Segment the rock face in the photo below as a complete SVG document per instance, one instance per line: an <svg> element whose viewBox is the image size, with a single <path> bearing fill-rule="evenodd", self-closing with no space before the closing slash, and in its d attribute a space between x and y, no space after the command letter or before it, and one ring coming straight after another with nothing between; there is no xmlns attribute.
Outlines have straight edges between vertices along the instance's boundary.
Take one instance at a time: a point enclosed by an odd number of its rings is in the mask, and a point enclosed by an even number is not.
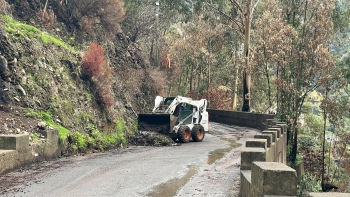
<svg viewBox="0 0 350 197"><path fill-rule="evenodd" d="M5 57L0 55L0 75L4 76L5 78L8 74L9 75L8 65L7 61Z"/></svg>
<svg viewBox="0 0 350 197"><path fill-rule="evenodd" d="M8 95L8 89L5 85L4 81L0 78L0 105L7 105L10 101L10 99Z"/></svg>

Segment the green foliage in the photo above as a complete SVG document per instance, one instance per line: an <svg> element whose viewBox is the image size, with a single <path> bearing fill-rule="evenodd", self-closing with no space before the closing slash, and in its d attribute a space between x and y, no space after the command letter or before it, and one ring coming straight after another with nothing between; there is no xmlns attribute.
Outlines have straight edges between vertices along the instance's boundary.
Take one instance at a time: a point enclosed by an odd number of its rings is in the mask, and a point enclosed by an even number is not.
<svg viewBox="0 0 350 197"><path fill-rule="evenodd" d="M28 112L24 115L27 117L38 117L38 113L33 110L34 109L28 108L27 109Z"/></svg>
<svg viewBox="0 0 350 197"><path fill-rule="evenodd" d="M335 32L336 31L342 32L347 30L350 26L350 5L349 1L345 0L337 0L335 9L333 11L333 20Z"/></svg>
<svg viewBox="0 0 350 197"><path fill-rule="evenodd" d="M77 121L77 123L88 122L91 120L92 120L92 114L88 113L81 113L78 118Z"/></svg>
<svg viewBox="0 0 350 197"><path fill-rule="evenodd" d="M135 120L131 118L130 117L127 121L131 126L132 124L132 130L127 129L129 137L130 136L134 136L137 131L138 133L138 125L136 121L135 123Z"/></svg>
<svg viewBox="0 0 350 197"><path fill-rule="evenodd" d="M33 133L35 134L31 134L30 136L33 141L38 140L39 140L40 136L40 134L38 133Z"/></svg>
<svg viewBox="0 0 350 197"><path fill-rule="evenodd" d="M121 120L117 120L113 131L100 132L93 124L89 124L86 128L86 134L79 134L81 135L76 134L76 138L77 136L80 141L85 141L79 143L83 146L78 147L78 141L74 138L74 134L73 137L73 141L72 146L73 150L78 150L83 152L87 151L88 148L103 151L108 148L121 144L126 144L127 142L125 135L128 131L125 121Z"/></svg>
<svg viewBox="0 0 350 197"><path fill-rule="evenodd" d="M121 120L122 119L117 119L116 122L115 132L117 133L124 132L127 128L125 121Z"/></svg>
<svg viewBox="0 0 350 197"><path fill-rule="evenodd" d="M84 92L84 94L87 100L90 101L92 100L92 95L88 92Z"/></svg>
<svg viewBox="0 0 350 197"><path fill-rule="evenodd" d="M54 37L49 34L42 32L44 33L41 33L39 37L44 44L48 45L52 44L63 47L64 48L68 50L70 50L74 51L73 48L72 48L64 42Z"/></svg>
<svg viewBox="0 0 350 197"><path fill-rule="evenodd" d="M301 137L300 135L298 142L300 146L300 151L302 152L308 147L317 147L315 146L320 145L317 141L316 143L315 137L314 137L310 135L302 135Z"/></svg>
<svg viewBox="0 0 350 197"><path fill-rule="evenodd" d="M74 151L78 150L82 152L84 152L86 150L87 146L87 137L86 135L79 132L74 132L71 137L72 138L72 142L71 145Z"/></svg>
<svg viewBox="0 0 350 197"><path fill-rule="evenodd" d="M6 21L6 24L5 29L8 33L13 34L17 34L22 37L27 36L30 38L37 38L42 41L42 43L49 45L49 44L53 44L64 48L73 52L74 52L73 48L69 46L69 45L47 33L43 32L37 28L33 26L25 24L15 20L11 17L7 16L0 16L2 18Z"/></svg>
<svg viewBox="0 0 350 197"><path fill-rule="evenodd" d="M24 85L28 88L28 90L36 91L39 87L36 83L35 83L28 83Z"/></svg>
<svg viewBox="0 0 350 197"><path fill-rule="evenodd" d="M54 122L52 118L52 114L48 112L41 111L39 114L38 118L42 120L49 126L53 128L58 130L59 134L59 139L61 143L64 143L67 139L68 136L70 132L71 131L67 129L61 125L58 124Z"/></svg>
<svg viewBox="0 0 350 197"><path fill-rule="evenodd" d="M306 173L306 174L303 175L301 180L299 184L298 185L298 197L301 197L308 192L318 192L322 190L321 183L321 181L315 176Z"/></svg>
<svg viewBox="0 0 350 197"><path fill-rule="evenodd" d="M115 131L114 131L116 135L118 140L122 143L125 144L126 142L125 133L127 133L128 129L124 120L119 119L117 120L116 121Z"/></svg>
<svg viewBox="0 0 350 197"><path fill-rule="evenodd" d="M47 122L53 122L52 119L52 115L48 112L41 111L39 114L39 118L42 120L46 121Z"/></svg>

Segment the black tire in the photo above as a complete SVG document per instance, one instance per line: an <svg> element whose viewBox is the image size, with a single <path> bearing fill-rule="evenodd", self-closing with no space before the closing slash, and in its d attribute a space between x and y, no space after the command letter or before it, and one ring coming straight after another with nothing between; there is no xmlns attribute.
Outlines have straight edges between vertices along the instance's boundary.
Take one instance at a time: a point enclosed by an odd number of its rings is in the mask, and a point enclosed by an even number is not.
<svg viewBox="0 0 350 197"><path fill-rule="evenodd" d="M204 139L205 133L204 127L200 125L194 125L192 129L191 135L193 140L193 141L198 142L202 141Z"/></svg>
<svg viewBox="0 0 350 197"><path fill-rule="evenodd" d="M180 126L180 127L177 133L178 138L179 142L184 143L188 143L190 141L191 137L191 131L189 127L187 126Z"/></svg>

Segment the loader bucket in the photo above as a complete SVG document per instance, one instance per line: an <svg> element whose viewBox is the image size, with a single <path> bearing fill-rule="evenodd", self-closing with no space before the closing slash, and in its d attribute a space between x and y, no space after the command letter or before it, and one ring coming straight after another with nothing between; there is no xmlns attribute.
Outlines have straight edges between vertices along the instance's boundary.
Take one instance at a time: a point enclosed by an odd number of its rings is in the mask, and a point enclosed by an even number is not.
<svg viewBox="0 0 350 197"><path fill-rule="evenodd" d="M139 131L151 131L158 132L163 134L168 135L171 130L171 125L170 114L138 114L138 127Z"/></svg>

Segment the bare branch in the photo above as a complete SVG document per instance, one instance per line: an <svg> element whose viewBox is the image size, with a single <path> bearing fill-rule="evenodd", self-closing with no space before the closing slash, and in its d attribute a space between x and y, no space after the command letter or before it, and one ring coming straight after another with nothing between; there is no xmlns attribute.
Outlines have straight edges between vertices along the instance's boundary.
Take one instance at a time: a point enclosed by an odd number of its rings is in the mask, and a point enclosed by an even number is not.
<svg viewBox="0 0 350 197"><path fill-rule="evenodd" d="M207 5L213 9L214 9L218 12L219 12L220 15L223 16L229 20L233 22L237 25L239 29L238 30L243 34L244 34L243 31L244 24L243 23L239 24L239 21L235 19L230 16L229 16L223 12L217 9L213 6L211 4L207 3ZM231 27L234 29L236 28Z"/></svg>
<svg viewBox="0 0 350 197"><path fill-rule="evenodd" d="M257 0L252 9L250 17L250 21L252 21L253 17L253 15L254 11L260 0Z"/></svg>
<svg viewBox="0 0 350 197"><path fill-rule="evenodd" d="M243 12L243 11L241 7L236 0L230 0L231 3L235 5L233 6L235 6L239 9L242 14Z"/></svg>

